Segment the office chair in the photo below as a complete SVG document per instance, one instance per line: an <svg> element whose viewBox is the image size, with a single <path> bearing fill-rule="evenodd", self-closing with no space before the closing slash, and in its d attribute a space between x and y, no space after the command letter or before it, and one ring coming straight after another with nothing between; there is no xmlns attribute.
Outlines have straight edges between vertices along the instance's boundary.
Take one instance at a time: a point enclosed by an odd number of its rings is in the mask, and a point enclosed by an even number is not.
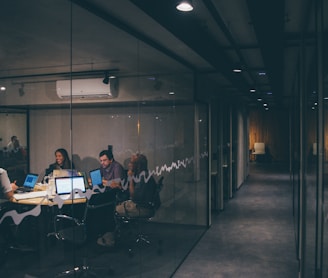
<svg viewBox="0 0 328 278"><path fill-rule="evenodd" d="M256 156L260 155L264 156L266 153L265 147L265 143L261 142L255 142L254 145L254 149L252 153L254 156L255 154L255 160L258 161L258 157Z"/></svg>
<svg viewBox="0 0 328 278"><path fill-rule="evenodd" d="M17 238L18 226L9 220L4 218L4 222L0 224L0 264L4 264L9 254L10 253L14 252L15 256L19 256L21 259L23 254L27 254L28 255L32 252L36 252L35 248L18 243ZM0 219L6 211L11 210L10 202L7 200L0 199Z"/></svg>
<svg viewBox="0 0 328 278"><path fill-rule="evenodd" d="M261 142L255 142L254 145L254 149L253 154L257 155L258 154L262 155L265 154L265 143Z"/></svg>
<svg viewBox="0 0 328 278"><path fill-rule="evenodd" d="M116 213L117 224L117 232L119 240L124 240L122 235L124 230L123 226L128 229L125 230L130 238L132 234L132 242L130 242L128 250L129 256L134 256L134 246L140 244L150 245L151 241L149 235L143 232L143 226L148 222L150 222L155 215L160 206L160 199L159 195L163 187L163 181L164 177L161 177L156 184L156 190L152 202L149 203L150 210L150 214L146 216L129 216L125 215L123 216ZM161 254L162 250L162 240L158 239L158 253Z"/></svg>
<svg viewBox="0 0 328 278"><path fill-rule="evenodd" d="M87 242L87 222L88 210L101 209L105 207L113 205L113 200L106 203L98 204L91 204L92 197L86 201L85 208L81 219L69 215L63 214L59 214L54 217L54 232L49 233L48 236L54 236L57 240L67 242L71 244L74 248L84 246ZM88 265L86 255L82 260L82 264L75 266L71 269L65 270L54 276L57 277L64 277L68 276L75 277L100 277L97 272L100 271L103 273L106 272L106 274L102 274L101 278L113 275L113 270L109 267L92 267Z"/></svg>

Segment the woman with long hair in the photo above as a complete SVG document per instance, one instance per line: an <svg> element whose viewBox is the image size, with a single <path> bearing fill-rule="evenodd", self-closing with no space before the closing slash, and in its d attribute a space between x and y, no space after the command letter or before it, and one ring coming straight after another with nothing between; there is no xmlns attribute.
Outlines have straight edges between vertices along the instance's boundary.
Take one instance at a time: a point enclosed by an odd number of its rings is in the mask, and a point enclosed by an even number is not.
<svg viewBox="0 0 328 278"><path fill-rule="evenodd" d="M73 169L75 168L69 157L68 153L65 148L60 148L55 151L55 162L49 165L45 172L45 176L47 176L53 172L53 170L68 169Z"/></svg>

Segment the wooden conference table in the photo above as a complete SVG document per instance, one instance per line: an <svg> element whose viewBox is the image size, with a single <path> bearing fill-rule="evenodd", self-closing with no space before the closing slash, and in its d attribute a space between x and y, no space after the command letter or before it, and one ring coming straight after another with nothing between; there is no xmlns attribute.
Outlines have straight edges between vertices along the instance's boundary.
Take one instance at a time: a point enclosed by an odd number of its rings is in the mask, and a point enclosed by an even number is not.
<svg viewBox="0 0 328 278"><path fill-rule="evenodd" d="M86 203L87 198L76 198L72 199L72 198L64 200L62 199L58 196L48 196L46 190L47 192L47 187L44 185L36 185L34 191L32 192L31 193L41 193L42 196L33 197L32 198L30 193L16 193L11 201L13 203L23 205L32 205L51 206L58 205L61 207L62 205L66 205L79 204Z"/></svg>
<svg viewBox="0 0 328 278"><path fill-rule="evenodd" d="M18 199L15 198L10 201L16 204L27 205L32 205L51 206L58 205L58 203L55 199L51 198L52 199L47 198L47 196L43 196L45 197L26 198ZM79 198L75 199L71 199L63 200L63 205L67 205L78 204L86 203L87 198Z"/></svg>

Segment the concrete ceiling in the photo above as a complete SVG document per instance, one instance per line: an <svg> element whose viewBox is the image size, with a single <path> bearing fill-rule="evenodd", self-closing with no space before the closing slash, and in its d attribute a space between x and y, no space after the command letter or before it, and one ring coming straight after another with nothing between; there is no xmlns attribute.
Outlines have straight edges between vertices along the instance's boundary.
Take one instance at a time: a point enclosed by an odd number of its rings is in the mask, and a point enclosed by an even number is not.
<svg viewBox="0 0 328 278"><path fill-rule="evenodd" d="M194 10L186 15L175 9L175 0L156 1L152 0L33 0L7 0L2 3L0 22L0 80L10 80L14 83L26 78L37 79L69 74L70 72L100 75L106 70L113 70L121 76L151 75L159 76L171 73L192 72L211 81L210 93L212 98L226 97L236 99L253 106L259 105L257 99L260 97L272 106L286 106L292 101L299 74L301 43L302 38L305 46L306 78L309 84L313 84L315 70L317 66L315 51L315 42L314 1L282 0L269 1L247 0L193 0ZM324 9L324 30L327 35L328 9ZM235 73L231 70L237 66L242 66L242 73ZM256 93L249 93L250 88L256 88ZM323 56L323 62L327 65L327 57ZM266 72L264 76L258 72Z"/></svg>

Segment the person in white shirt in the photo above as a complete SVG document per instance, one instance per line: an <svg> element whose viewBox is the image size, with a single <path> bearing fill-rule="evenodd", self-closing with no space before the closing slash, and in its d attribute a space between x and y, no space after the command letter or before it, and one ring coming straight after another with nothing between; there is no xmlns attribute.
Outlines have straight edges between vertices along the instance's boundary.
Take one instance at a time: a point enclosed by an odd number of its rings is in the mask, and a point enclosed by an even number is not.
<svg viewBox="0 0 328 278"><path fill-rule="evenodd" d="M6 170L2 168L0 168L0 199L5 199L10 200L13 198L14 192L19 187L16 185L16 181L12 182L11 183Z"/></svg>

